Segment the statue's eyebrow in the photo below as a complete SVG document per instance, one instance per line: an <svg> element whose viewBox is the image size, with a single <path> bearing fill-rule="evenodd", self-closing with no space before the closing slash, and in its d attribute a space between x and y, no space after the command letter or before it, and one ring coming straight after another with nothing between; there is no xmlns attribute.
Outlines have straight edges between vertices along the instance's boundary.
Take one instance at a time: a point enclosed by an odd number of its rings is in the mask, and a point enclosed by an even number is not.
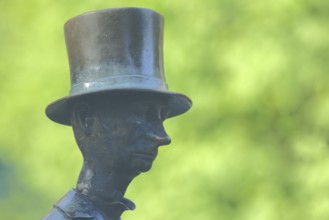
<svg viewBox="0 0 329 220"><path fill-rule="evenodd" d="M162 105L164 106L161 106L160 111L160 116L162 121L163 121L168 118L169 112L170 114L170 110L166 105Z"/></svg>

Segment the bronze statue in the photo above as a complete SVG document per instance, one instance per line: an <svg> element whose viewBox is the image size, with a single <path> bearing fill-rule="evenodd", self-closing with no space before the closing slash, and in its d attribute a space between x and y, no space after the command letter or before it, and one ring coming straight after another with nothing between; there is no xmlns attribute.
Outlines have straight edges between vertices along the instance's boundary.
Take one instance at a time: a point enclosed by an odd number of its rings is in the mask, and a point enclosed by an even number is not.
<svg viewBox="0 0 329 220"><path fill-rule="evenodd" d="M161 15L152 10L139 8L115 8L86 13L69 20L65 25L65 34L71 73L71 88L70 95L51 103L46 110L47 117L58 123L72 126L76 140L84 159L82 168L76 188L70 191L60 200L56 203L51 211L44 219L48 220L75 219L119 220L122 213L126 210L136 209L134 203L124 197L125 192L132 179L142 172L148 171L157 155L159 146L166 145L171 141L163 126L163 120L184 113L192 106L189 98L182 94L168 91L164 78L162 56L163 19Z"/></svg>

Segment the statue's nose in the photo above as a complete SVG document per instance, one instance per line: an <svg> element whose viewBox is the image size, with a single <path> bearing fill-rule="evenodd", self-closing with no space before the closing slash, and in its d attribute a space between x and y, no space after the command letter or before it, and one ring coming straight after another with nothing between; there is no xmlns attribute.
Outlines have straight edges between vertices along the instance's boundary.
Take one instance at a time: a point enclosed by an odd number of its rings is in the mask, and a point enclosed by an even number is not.
<svg viewBox="0 0 329 220"><path fill-rule="evenodd" d="M157 132L155 132L151 131L147 133L148 140L149 139L153 141L155 141L160 145L167 145L171 143L171 139L170 138L165 131Z"/></svg>

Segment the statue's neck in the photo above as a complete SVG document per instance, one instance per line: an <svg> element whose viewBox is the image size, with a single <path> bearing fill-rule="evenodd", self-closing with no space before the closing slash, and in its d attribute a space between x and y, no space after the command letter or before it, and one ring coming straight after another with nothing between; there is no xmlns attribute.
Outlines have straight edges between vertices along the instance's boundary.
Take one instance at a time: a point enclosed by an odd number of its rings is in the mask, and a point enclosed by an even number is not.
<svg viewBox="0 0 329 220"><path fill-rule="evenodd" d="M93 203L107 216L114 216L118 218L108 218L111 219L120 219L122 212L128 209L134 209L135 207L133 203L123 197L125 193L128 186L134 177L134 176L119 174L109 171L105 171L102 167L98 167L94 162L92 167L88 162L84 162L84 164L81 172L79 178L77 185L77 191L83 194L88 196Z"/></svg>

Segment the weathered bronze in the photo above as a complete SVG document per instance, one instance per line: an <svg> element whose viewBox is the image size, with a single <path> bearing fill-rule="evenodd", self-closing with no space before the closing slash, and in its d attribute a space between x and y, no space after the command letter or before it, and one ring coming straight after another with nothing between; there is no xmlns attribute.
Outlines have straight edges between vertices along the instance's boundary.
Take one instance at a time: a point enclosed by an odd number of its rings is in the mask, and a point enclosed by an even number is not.
<svg viewBox="0 0 329 220"><path fill-rule="evenodd" d="M58 123L72 126L75 138L83 157L83 165L76 188L70 191L60 200L56 203L51 211L44 219L48 220L75 219L119 220L122 213L126 210L136 209L134 203L124 197L125 192L132 179L143 172L148 171L157 155L159 146L166 145L171 141L163 126L163 120L184 113L192 106L189 98L182 94L168 91L163 72L162 52L163 20L161 15L149 9L135 8L116 8L86 13L69 20L65 25L65 34L71 73L71 88L70 95L51 103L46 109L47 116L52 120Z"/></svg>

